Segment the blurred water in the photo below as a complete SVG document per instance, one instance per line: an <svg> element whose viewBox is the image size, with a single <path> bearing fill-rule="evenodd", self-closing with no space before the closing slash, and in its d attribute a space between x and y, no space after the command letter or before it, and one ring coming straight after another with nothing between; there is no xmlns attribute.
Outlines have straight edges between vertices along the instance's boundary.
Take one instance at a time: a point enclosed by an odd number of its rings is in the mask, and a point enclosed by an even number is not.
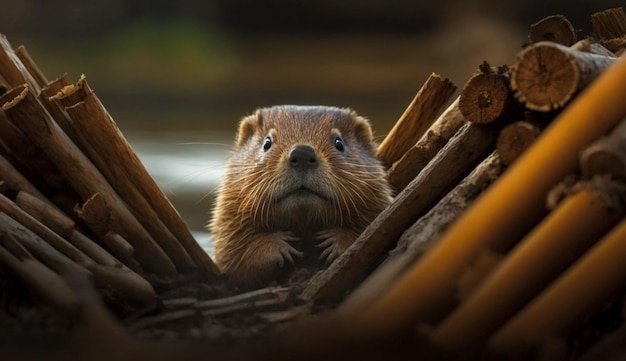
<svg viewBox="0 0 626 361"><path fill-rule="evenodd" d="M209 215L215 189L223 173L228 153L228 147L222 144L210 143L199 141L207 138L203 134L187 132L174 133L170 132L144 133L129 132L125 136L148 171L176 208L191 230L195 238L206 252L213 256L213 248L209 233L205 228Z"/></svg>

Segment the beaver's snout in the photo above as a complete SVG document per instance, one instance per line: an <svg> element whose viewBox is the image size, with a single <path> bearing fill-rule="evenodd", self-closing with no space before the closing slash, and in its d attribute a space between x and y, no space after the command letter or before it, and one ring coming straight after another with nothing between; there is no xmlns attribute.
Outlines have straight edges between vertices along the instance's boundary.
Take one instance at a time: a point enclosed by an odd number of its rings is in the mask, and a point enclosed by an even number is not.
<svg viewBox="0 0 626 361"><path fill-rule="evenodd" d="M298 171L303 172L314 169L318 167L318 161L317 156L315 150L311 146L307 145L296 145L289 151L289 166L293 169Z"/></svg>

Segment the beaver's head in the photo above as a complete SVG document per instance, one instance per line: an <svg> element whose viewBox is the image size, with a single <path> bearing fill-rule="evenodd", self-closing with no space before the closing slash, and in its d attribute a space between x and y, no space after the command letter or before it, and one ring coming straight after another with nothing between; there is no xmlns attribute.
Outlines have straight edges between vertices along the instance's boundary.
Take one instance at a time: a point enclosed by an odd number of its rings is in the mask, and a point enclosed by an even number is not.
<svg viewBox="0 0 626 361"><path fill-rule="evenodd" d="M244 118L240 124L237 139L230 159L223 189L237 189L238 213L251 219L254 224L270 230L278 229L321 228L349 225L363 211L371 208L376 199L388 200L389 194L383 170L376 158L371 128L367 120L348 109L320 106L277 106L258 110L255 114Z"/></svg>

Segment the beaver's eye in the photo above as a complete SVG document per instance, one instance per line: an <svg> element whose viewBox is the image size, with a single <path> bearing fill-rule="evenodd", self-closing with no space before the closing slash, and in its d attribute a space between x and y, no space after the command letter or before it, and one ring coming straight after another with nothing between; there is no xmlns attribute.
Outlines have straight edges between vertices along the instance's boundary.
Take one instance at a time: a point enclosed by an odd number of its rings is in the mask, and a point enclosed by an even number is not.
<svg viewBox="0 0 626 361"><path fill-rule="evenodd" d="M343 141L340 137L336 137L334 141L334 145L336 149L342 152L344 151L344 146Z"/></svg>
<svg viewBox="0 0 626 361"><path fill-rule="evenodd" d="M264 151L268 151L271 148L272 144L272 140L270 136L266 137L263 143L263 147Z"/></svg>

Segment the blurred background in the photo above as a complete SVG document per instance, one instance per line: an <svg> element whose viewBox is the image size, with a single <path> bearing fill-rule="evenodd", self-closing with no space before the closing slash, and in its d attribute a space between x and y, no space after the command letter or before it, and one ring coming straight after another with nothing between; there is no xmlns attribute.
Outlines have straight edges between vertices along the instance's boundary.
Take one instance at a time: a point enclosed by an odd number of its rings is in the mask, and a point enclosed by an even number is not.
<svg viewBox="0 0 626 361"><path fill-rule="evenodd" d="M353 108L371 120L377 136L383 138L431 72L451 78L460 88L484 59L493 65L510 64L527 39L528 26L547 15L563 14L571 21L581 37L591 33L590 14L601 10L622 5L622 1L610 0L580 1L553 0L507 1L486 0L470 2L458 0L420 1L400 0L294 0L216 0L194 1L140 0L19 0L0 0L0 30L14 46L25 45L35 61L51 80L67 72L74 81L83 73L141 159L179 211L202 245L210 252L211 246L206 226L216 189L240 118L259 107L280 104L319 104Z"/></svg>

